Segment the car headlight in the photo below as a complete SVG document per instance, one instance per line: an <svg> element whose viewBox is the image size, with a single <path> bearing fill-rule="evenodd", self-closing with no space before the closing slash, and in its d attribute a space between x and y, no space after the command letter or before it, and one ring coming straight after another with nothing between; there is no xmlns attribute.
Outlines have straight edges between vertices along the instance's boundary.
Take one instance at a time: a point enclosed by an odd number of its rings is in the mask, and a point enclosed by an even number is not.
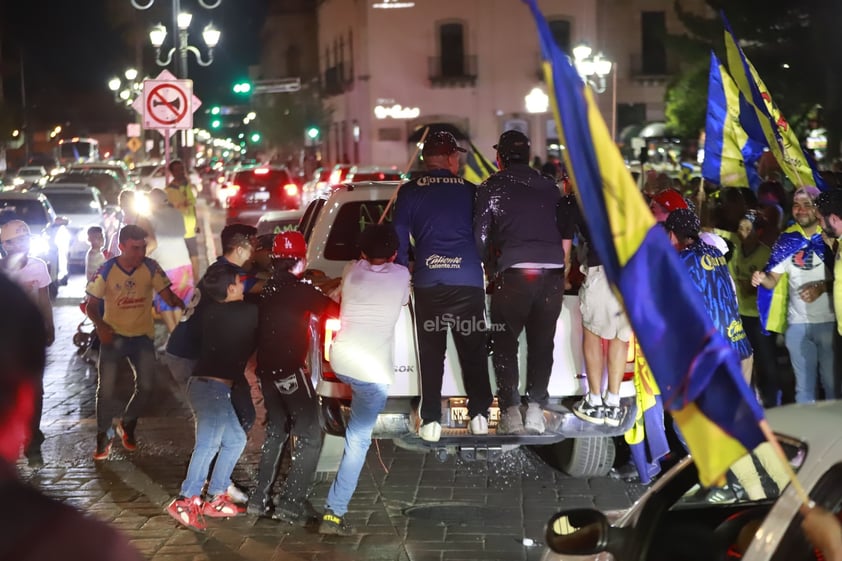
<svg viewBox="0 0 842 561"><path fill-rule="evenodd" d="M76 237L78 242L86 243L88 241L88 237L87 230L83 228L78 231Z"/></svg>
<svg viewBox="0 0 842 561"><path fill-rule="evenodd" d="M151 207L148 195L144 192L139 191L135 191L134 200L134 208L135 212L143 216L149 216L151 213Z"/></svg>
<svg viewBox="0 0 842 561"><path fill-rule="evenodd" d="M30 253L35 256L40 257L48 256L50 252L50 247L49 240L45 236L33 235L30 239Z"/></svg>
<svg viewBox="0 0 842 561"><path fill-rule="evenodd" d="M13 184L17 186L25 183L24 179L20 177L15 177L13 180Z"/></svg>

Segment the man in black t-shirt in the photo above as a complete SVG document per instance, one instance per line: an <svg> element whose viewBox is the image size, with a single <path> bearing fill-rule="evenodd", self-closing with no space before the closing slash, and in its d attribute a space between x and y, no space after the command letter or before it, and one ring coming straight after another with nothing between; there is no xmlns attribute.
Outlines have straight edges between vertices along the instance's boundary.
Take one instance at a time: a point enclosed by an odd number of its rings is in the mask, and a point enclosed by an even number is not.
<svg viewBox="0 0 842 561"><path fill-rule="evenodd" d="M188 383L188 397L196 421L196 443L179 496L167 506L167 512L181 524L196 530L205 530L204 517L229 517L244 513L244 507L235 504L227 492L231 474L246 444L246 437L231 400L232 386L243 382L245 365L254 348L258 320L256 306L243 301L243 284L235 267L228 265L214 268L206 273L203 282L207 300L202 319L202 350L193 374ZM208 500L203 500L201 495L211 462L216 455L216 460L208 485Z"/></svg>
<svg viewBox="0 0 842 561"><path fill-rule="evenodd" d="M277 475L283 445L289 436L295 437L291 466L281 491L275 501L273 518L294 524L305 525L312 518L319 517L307 500L307 494L312 482L322 442L322 433L318 418L318 397L304 368L309 345L308 338L311 315L321 316L326 313L339 317L339 306L324 294L300 278L306 267L306 244L302 235L295 230L277 234L272 249L273 275L266 284L260 296L257 360L257 376L260 381L267 414L266 437L259 466L257 485L248 505L248 513L264 516L268 513L270 489Z"/></svg>

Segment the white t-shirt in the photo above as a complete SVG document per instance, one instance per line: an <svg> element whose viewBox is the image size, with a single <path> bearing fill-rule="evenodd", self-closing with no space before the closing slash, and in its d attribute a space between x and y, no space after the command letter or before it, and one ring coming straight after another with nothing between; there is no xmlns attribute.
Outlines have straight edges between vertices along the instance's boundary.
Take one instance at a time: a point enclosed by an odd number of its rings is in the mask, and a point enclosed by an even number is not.
<svg viewBox="0 0 842 561"><path fill-rule="evenodd" d="M6 258L3 269L9 277L25 291L33 300L37 299L39 289L47 287L51 284L51 279L47 263L39 258L30 256L26 257L26 262L22 268L15 256Z"/></svg>
<svg viewBox="0 0 842 561"><path fill-rule="evenodd" d="M814 282L825 282L827 278L827 270L823 261L810 250L805 249L797 252L791 257L776 265L771 271L777 274L788 274L789 301L787 315L788 324L812 324L832 322L836 322L832 301L826 292L809 304L800 297L798 291L804 284Z"/></svg>
<svg viewBox="0 0 842 561"><path fill-rule="evenodd" d="M185 241L184 217L177 209L167 206L158 209L148 218L157 240L157 248L148 256L157 261L163 270L168 271L191 264L190 258Z"/></svg>
<svg viewBox="0 0 842 561"><path fill-rule="evenodd" d="M93 248L89 248L86 257L85 273L88 282L92 281L99 269L105 261L105 255L102 250L94 250Z"/></svg>
<svg viewBox="0 0 842 561"><path fill-rule="evenodd" d="M335 372L366 382L391 384L394 376L394 330L402 306L408 302L410 273L406 267L392 263L372 266L366 259L349 263L344 270L341 291L340 330L330 350L330 362Z"/></svg>

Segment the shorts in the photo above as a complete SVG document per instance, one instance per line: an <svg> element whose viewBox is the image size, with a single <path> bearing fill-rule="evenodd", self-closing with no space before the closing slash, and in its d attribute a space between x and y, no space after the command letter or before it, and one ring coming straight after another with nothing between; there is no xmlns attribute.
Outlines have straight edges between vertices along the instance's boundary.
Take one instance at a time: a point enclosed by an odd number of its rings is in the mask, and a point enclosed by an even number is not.
<svg viewBox="0 0 842 561"><path fill-rule="evenodd" d="M198 249L197 238L194 236L189 238L185 238L185 243L187 247L189 256L191 257L198 257Z"/></svg>
<svg viewBox="0 0 842 561"><path fill-rule="evenodd" d="M165 271L172 284L169 288L186 304L190 302L194 288L193 283L192 265L186 265ZM153 301L155 308L158 312L165 311L172 311L176 309L167 304L160 295L156 293Z"/></svg>
<svg viewBox="0 0 842 561"><path fill-rule="evenodd" d="M600 266L586 268L582 265L582 271L586 274L585 279L579 291L579 301L583 327L604 339L610 340L615 338L628 342L632 333L630 324L622 306L612 290L605 274L604 268Z"/></svg>

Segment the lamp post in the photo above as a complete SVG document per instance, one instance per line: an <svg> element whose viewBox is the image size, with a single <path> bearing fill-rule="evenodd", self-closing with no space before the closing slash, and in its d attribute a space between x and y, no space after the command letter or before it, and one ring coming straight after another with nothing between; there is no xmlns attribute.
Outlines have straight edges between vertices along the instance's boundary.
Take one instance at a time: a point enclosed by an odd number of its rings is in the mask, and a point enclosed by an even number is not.
<svg viewBox="0 0 842 561"><path fill-rule="evenodd" d="M586 83L598 94L605 92L607 86L606 78L613 68L612 83L611 126L612 139L616 138L616 132L617 64L604 57L601 52L594 54L592 48L585 43L579 43L573 50L574 64L579 74Z"/></svg>
<svg viewBox="0 0 842 561"><path fill-rule="evenodd" d="M115 102L124 106L129 109L134 117L135 123L141 124L141 120L140 115L130 109L135 100L142 94L143 88L143 82L145 78L141 77L137 69L130 67L123 72L123 79L117 76L110 78L107 84L109 89L113 93ZM141 143L141 157L145 158L146 153L145 142ZM144 141L144 135L142 129L140 139Z"/></svg>

